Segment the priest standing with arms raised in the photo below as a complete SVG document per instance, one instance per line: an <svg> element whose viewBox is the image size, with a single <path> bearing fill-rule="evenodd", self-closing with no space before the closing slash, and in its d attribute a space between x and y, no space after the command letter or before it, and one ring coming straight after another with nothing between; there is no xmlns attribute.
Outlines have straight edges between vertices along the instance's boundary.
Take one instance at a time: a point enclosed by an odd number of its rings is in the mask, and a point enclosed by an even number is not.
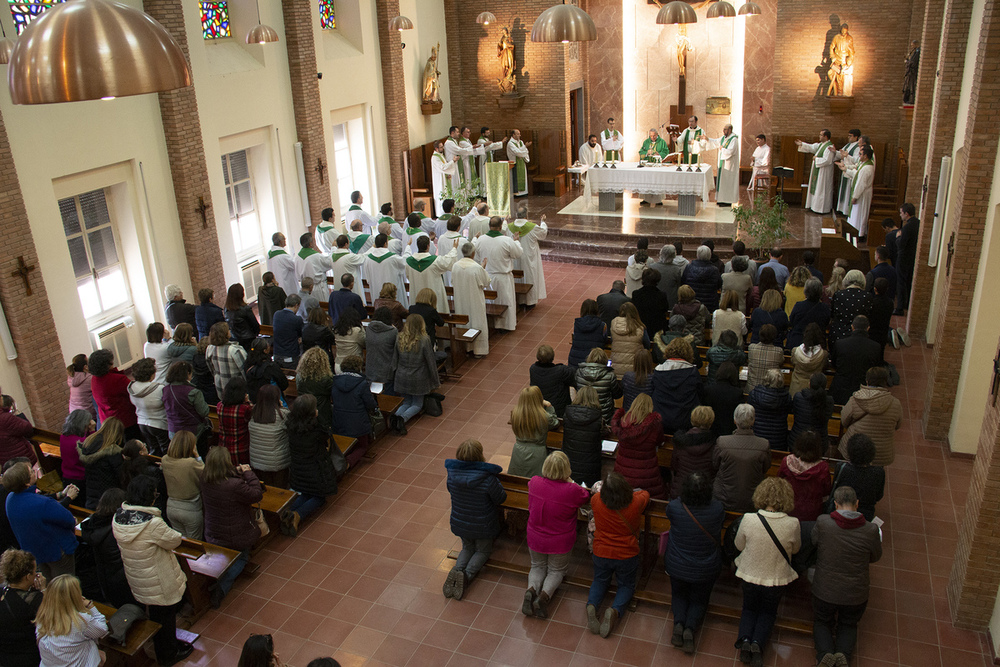
<svg viewBox="0 0 1000 667"><path fill-rule="evenodd" d="M805 207L818 214L825 214L830 213L832 206L834 161L837 155L835 147L831 140L832 135L828 129L822 129L819 136L820 142L809 144L797 139L795 141L799 152L812 153L814 155L806 198Z"/></svg>
<svg viewBox="0 0 1000 667"><path fill-rule="evenodd" d="M375 247L365 254L363 269L364 275L369 282L369 286L373 299L377 299L385 282L397 286L397 299L405 309L409 307L408 297L405 287L406 267L405 256L410 256L409 247L404 252L404 256L397 255L388 247L389 239L386 234L381 233L375 237Z"/></svg>
<svg viewBox="0 0 1000 667"><path fill-rule="evenodd" d="M862 145L860 141L861 135L860 129L851 129L848 134L848 142L838 152L836 159L838 166L842 172L840 179L835 210L848 215L849 213L851 182L846 172L847 168L855 167L858 163Z"/></svg>
<svg viewBox="0 0 1000 667"><path fill-rule="evenodd" d="M526 166L530 159L528 148L530 142L526 143L521 140L521 134L519 129L514 129L511 138L507 143L507 149L508 159L515 164L513 178L515 179L514 186L514 192L515 196L523 196L527 194L527 170Z"/></svg>
<svg viewBox="0 0 1000 667"><path fill-rule="evenodd" d="M519 259L523 254L522 246L512 238L504 235L502 231L503 221L498 215L490 219L488 232L475 240L476 254L486 261L485 267L490 276L491 284L498 296L495 303L508 307L502 316L497 316L495 326L498 331L513 331L516 327L516 297L512 272L514 260Z"/></svg>
<svg viewBox="0 0 1000 667"><path fill-rule="evenodd" d="M466 147L461 144L463 139L457 126L451 126L449 130L449 135L444 144L444 150L445 156L449 161L458 157L457 166L458 178L453 184L453 188L465 185L468 181L468 175L465 168L465 163L466 159L471 161L474 149L470 146Z"/></svg>
<svg viewBox="0 0 1000 667"><path fill-rule="evenodd" d="M370 235L376 232L378 222L362 208L363 198L361 192L356 190L351 193L351 205L345 215L345 225L348 229L352 229L352 223L356 220L361 220L365 233Z"/></svg>
<svg viewBox="0 0 1000 667"><path fill-rule="evenodd" d="M465 183L471 183L474 178L483 178L477 171L477 160L485 155L485 151L482 147L475 145L471 142L471 128L463 126L460 132L459 147L472 152L468 156L461 159L459 164L460 168L464 170Z"/></svg>
<svg viewBox="0 0 1000 667"><path fill-rule="evenodd" d="M434 145L434 152L431 159L432 173L432 187L437 211L443 211L444 190L446 185L450 184L453 191L459 186L459 176L458 155L448 158L444 151L444 144L438 140Z"/></svg>
<svg viewBox="0 0 1000 667"><path fill-rule="evenodd" d="M544 214L538 225L527 220L528 210L526 204L520 204L517 210L517 218L512 224L508 225L508 231L514 234L514 238L520 243L523 253L520 261L524 283L533 285L525 296L525 304L529 309L534 307L539 300L546 298L545 276L539 246L539 242L547 237L547 227Z"/></svg>
<svg viewBox="0 0 1000 667"><path fill-rule="evenodd" d="M740 141L738 135L734 134L732 124L726 124L723 129L723 136L718 139L710 139L711 144L718 147L718 169L716 191L717 205L721 207L730 207L739 200Z"/></svg>
<svg viewBox="0 0 1000 667"><path fill-rule="evenodd" d="M461 247L463 258L454 264L451 272L454 294L455 313L469 316L468 328L480 330L479 336L473 341L471 351L477 358L486 355L489 351L488 322L487 318L484 290L490 286L490 278L484 267L475 260L475 245L467 241Z"/></svg>
<svg viewBox="0 0 1000 667"><path fill-rule="evenodd" d="M604 151L604 161L609 162L622 161L622 151L624 144L622 133L615 129L616 118L610 117L607 120L607 128L602 131L600 138L602 148ZM589 164L594 164L594 161Z"/></svg>
<svg viewBox="0 0 1000 667"><path fill-rule="evenodd" d="M428 252L430 245L430 240L428 236L422 236L417 239L416 247L418 252L405 258L407 265L406 271L410 289L410 297L414 302L421 289L430 288L437 295L437 312L444 314L450 314L449 303L443 279L444 274L450 270L457 258L457 251L453 248L447 255L437 256Z"/></svg>
<svg viewBox="0 0 1000 667"><path fill-rule="evenodd" d="M503 146L503 142L493 142L491 136L491 130L487 127L482 127L480 135L476 143L477 149L481 149L482 153L478 155L480 179L485 180L485 164L495 162L494 151L500 150Z"/></svg>

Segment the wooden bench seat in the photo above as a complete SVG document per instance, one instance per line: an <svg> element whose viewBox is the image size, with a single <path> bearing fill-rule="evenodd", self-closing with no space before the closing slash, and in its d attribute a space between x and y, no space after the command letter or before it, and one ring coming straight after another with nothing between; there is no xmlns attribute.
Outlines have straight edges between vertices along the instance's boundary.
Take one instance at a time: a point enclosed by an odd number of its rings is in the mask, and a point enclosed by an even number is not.
<svg viewBox="0 0 1000 667"><path fill-rule="evenodd" d="M160 624L148 619L136 620L130 627L126 635L126 643L122 645L106 636L99 641L99 646L107 652L107 665L143 665L146 658L143 648L157 633L161 628ZM117 608L95 601L94 606L110 622L111 617L117 612Z"/></svg>

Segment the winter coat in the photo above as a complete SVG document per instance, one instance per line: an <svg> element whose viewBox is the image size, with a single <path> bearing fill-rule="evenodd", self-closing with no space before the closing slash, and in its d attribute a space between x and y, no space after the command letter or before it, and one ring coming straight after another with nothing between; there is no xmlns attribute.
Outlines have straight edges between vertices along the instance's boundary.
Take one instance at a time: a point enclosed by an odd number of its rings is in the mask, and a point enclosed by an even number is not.
<svg viewBox="0 0 1000 667"><path fill-rule="evenodd" d="M610 327L612 320L618 316L621 305L632 300L622 292L613 289L607 293L599 295L596 300L599 311L599 316L606 325Z"/></svg>
<svg viewBox="0 0 1000 667"><path fill-rule="evenodd" d="M623 475L632 487L645 489L653 498L666 499L667 493L659 467L657 453L659 447L663 441L663 430L660 415L654 411L639 424L626 424L622 422L627 411L619 407L612 418L611 429L618 441L615 457L614 470Z"/></svg>
<svg viewBox="0 0 1000 667"><path fill-rule="evenodd" d="M603 349L608 341L607 328L603 320L596 316L576 317L572 338L571 348L568 360L568 365L577 367L585 361L592 349L597 348Z"/></svg>
<svg viewBox="0 0 1000 667"><path fill-rule="evenodd" d="M372 431L370 413L378 407L369 383L362 375L346 372L334 378L332 390L332 403L337 407L333 412L333 432L337 434L355 438L370 435Z"/></svg>
<svg viewBox="0 0 1000 667"><path fill-rule="evenodd" d="M740 348L732 348L725 346L720 343L715 343L706 353L706 360L708 361L707 378L707 383L714 383L716 374L720 365L726 361L730 361L739 368L747 363L747 354Z"/></svg>
<svg viewBox="0 0 1000 667"><path fill-rule="evenodd" d="M769 444L766 439L755 436L751 429L738 429L731 435L718 438L713 454L713 466L716 472L713 488L713 496L722 502L727 511L744 512L754 512L752 496L757 486L766 476L771 464L771 456Z"/></svg>
<svg viewBox="0 0 1000 667"><path fill-rule="evenodd" d="M21 457L27 457L33 463L38 461L28 438L34 433L34 428L28 420L8 411L0 411L0 467L12 458Z"/></svg>
<svg viewBox="0 0 1000 667"><path fill-rule="evenodd" d="M209 484L203 480L201 484L201 498L204 511L204 537L205 541L238 551L250 550L260 538L260 530L256 522L254 505L260 502L263 496L263 490L260 482L252 471L248 470L240 474L236 473L219 482Z"/></svg>
<svg viewBox="0 0 1000 667"><path fill-rule="evenodd" d="M583 482L589 487L601 478L603 418L600 410L581 405L571 405L566 408L563 420L563 443L562 450L570 460L573 480L578 483Z"/></svg>
<svg viewBox="0 0 1000 667"><path fill-rule="evenodd" d="M202 393L203 400L207 403L214 404L220 400L215 386L214 375L207 363L204 353L196 353L192 360L193 374L192 384Z"/></svg>
<svg viewBox="0 0 1000 667"><path fill-rule="evenodd" d="M62 434L60 437L60 474L65 483L73 482L77 484L79 488L83 489L83 481L85 478L85 470L79 459L79 453L76 446L86 438L83 436Z"/></svg>
<svg viewBox="0 0 1000 667"><path fill-rule="evenodd" d="M703 430L699 428L693 428L685 432L678 430L673 439L673 450L671 458L671 468L672 474L670 488L670 494L673 499L679 496L684 482L688 476L696 472L704 473L711 484L714 480L715 472L713 464L713 455L716 442L716 438L710 430Z"/></svg>
<svg viewBox="0 0 1000 667"><path fill-rule="evenodd" d="M616 377L613 369L602 364L583 361L577 366L576 383L578 388L592 386L597 391L601 406L603 418L609 422L615 410L614 400L624 395L620 382Z"/></svg>
<svg viewBox="0 0 1000 667"><path fill-rule="evenodd" d="M747 333L746 318L744 312L737 310L723 310L721 308L713 312L711 321L712 335L711 341L713 346L718 345L722 333L727 330L733 332L742 345Z"/></svg>
<svg viewBox="0 0 1000 667"><path fill-rule="evenodd" d="M634 291L642 287L641 279L642 273L647 267L647 262L634 262L626 267L626 275L625 279L626 287L626 295L630 297Z"/></svg>
<svg viewBox="0 0 1000 667"><path fill-rule="evenodd" d="M781 347L785 339L789 323L788 316L782 308L778 308L772 311L766 311L761 308L755 307L751 314L750 329L751 327L751 343L760 343L760 330L764 325L771 324L776 328L777 334L773 344Z"/></svg>
<svg viewBox="0 0 1000 667"><path fill-rule="evenodd" d="M224 310L216 304L209 302L204 302L196 307L195 315L197 332L199 340L204 337L209 336L211 327L216 323L226 321L226 315Z"/></svg>
<svg viewBox="0 0 1000 667"><path fill-rule="evenodd" d="M791 484L794 494L795 508L788 514L802 521L814 521L823 511L824 499L831 494L832 484L829 465L822 459L813 463L805 463L793 454L789 454L782 461L779 471L779 477L785 479Z"/></svg>
<svg viewBox="0 0 1000 667"><path fill-rule="evenodd" d="M167 430L167 418L163 403L162 395L164 384L157 382L144 382L134 381L128 385L128 392L131 400L136 409L138 424L162 430Z"/></svg>
<svg viewBox="0 0 1000 667"><path fill-rule="evenodd" d="M553 480L537 475L531 478L528 483L529 499L529 512L526 535L526 541L529 549L542 554L563 554L572 551L577 535L578 509L590 500L590 491L570 481Z"/></svg>
<svg viewBox="0 0 1000 667"><path fill-rule="evenodd" d="M38 648L34 620L43 598L43 593L35 590L23 590L8 588L0 599L0 646L3 650L5 667L39 667L41 658Z"/></svg>
<svg viewBox="0 0 1000 667"><path fill-rule="evenodd" d="M318 347L327 353L331 367L334 368L335 360L333 350L335 343L335 336L332 330L329 326L322 325L309 322L304 325L301 335L302 351L304 352L314 347Z"/></svg>
<svg viewBox="0 0 1000 667"><path fill-rule="evenodd" d="M882 542L879 528L853 513L842 513L838 511L827 515L819 516L810 537L817 550L817 561L811 591L819 600L838 605L859 605L868 601L870 588L869 564L880 560L882 553Z"/></svg>
<svg viewBox="0 0 1000 667"><path fill-rule="evenodd" d="M633 292L631 297L641 320L650 336L667 328L667 314L670 309L669 298L656 285L650 285L638 289Z"/></svg>
<svg viewBox="0 0 1000 667"><path fill-rule="evenodd" d="M529 367L529 386L538 386L542 393L543 399L549 401L552 405L558 417L562 417L566 408L571 402L569 387L576 387L576 368L570 365L550 363L544 364L537 362Z"/></svg>
<svg viewBox="0 0 1000 667"><path fill-rule="evenodd" d="M124 503L115 515L112 526L114 536L117 541L129 586L136 600L141 603L159 606L170 606L180 601L186 588L186 578L172 550L181 544L182 538L181 533L169 527L161 517L161 511L154 507L132 506Z"/></svg>
<svg viewBox="0 0 1000 667"><path fill-rule="evenodd" d="M670 433L690 429L690 413L698 404L698 394L697 389L700 382L700 377L694 365L684 360L669 359L656 367L653 374L653 401L655 410L661 415L664 433Z"/></svg>
<svg viewBox="0 0 1000 667"><path fill-rule="evenodd" d="M85 469L86 495L85 507L92 510L96 508L100 498L107 489L120 487L120 470L123 464L122 447L117 444L102 448L103 440L103 434L98 433L94 438L89 448L84 448L84 442L79 443L77 447L80 454L80 460Z"/></svg>
<svg viewBox="0 0 1000 667"><path fill-rule="evenodd" d="M20 548L31 553L40 564L58 562L65 554L73 554L77 547L77 539L74 532L76 522L72 514L57 501L45 495L36 493L36 487L32 484L26 490L8 494L5 503L6 512L12 530L20 544Z"/></svg>
<svg viewBox="0 0 1000 667"><path fill-rule="evenodd" d="M788 437L789 449L800 434L810 430L817 432L825 442L828 429L828 421L832 416L834 408L833 397L823 390L824 398L821 409L817 410L814 404L817 392L807 387L795 394L792 398L792 409L794 416L793 426Z"/></svg>
<svg viewBox="0 0 1000 667"><path fill-rule="evenodd" d="M243 367L248 387L248 393L251 403L256 403L258 391L264 386L272 384L276 385L282 393L288 388L289 383L288 378L277 363L268 358L254 365Z"/></svg>
<svg viewBox="0 0 1000 667"><path fill-rule="evenodd" d="M820 301L811 301L805 300L795 304L789 317L789 330L787 336L787 348L794 348L802 344L805 329L811 323L817 323L822 331L826 332L830 318L830 307Z"/></svg>
<svg viewBox="0 0 1000 667"><path fill-rule="evenodd" d="M870 315L873 304L873 294L865 291L863 288L844 288L833 295L831 303L831 314L829 338L830 349L835 350L837 341L852 334L852 325L854 318L858 315Z"/></svg>
<svg viewBox="0 0 1000 667"><path fill-rule="evenodd" d="M552 407L545 407L547 418L547 425L546 429L530 438L516 437L513 447L510 461L507 472L508 474L526 477L541 475L542 466L547 455L546 446L548 431L558 426L558 419Z"/></svg>
<svg viewBox="0 0 1000 667"><path fill-rule="evenodd" d="M900 401L891 394L887 388L863 386L854 393L841 412L841 425L844 430L840 443L839 449L843 456L847 457L847 444L851 436L857 433L862 433L870 437L875 444L877 454L871 465L884 466L891 464L894 460L894 433L902 426L902 410Z"/></svg>
<svg viewBox="0 0 1000 667"><path fill-rule="evenodd" d="M709 319L709 312L705 305L696 299L685 303L676 303L671 311L671 316L678 315L682 315L687 322L682 333L693 336L693 341L692 346L700 344L704 341L704 330Z"/></svg>
<svg viewBox="0 0 1000 667"><path fill-rule="evenodd" d="M694 290L696 298L705 305L709 312L713 312L718 308L719 298L718 291L722 284L721 275L717 267L710 262L697 259L689 263L683 274L683 282Z"/></svg>
<svg viewBox="0 0 1000 667"><path fill-rule="evenodd" d="M423 396L432 392L440 386L440 382L434 349L429 338L424 337L419 342L416 348L410 351L402 351L397 343L394 349L393 365L396 370L394 381L394 389L397 393L418 396Z"/></svg>
<svg viewBox="0 0 1000 667"><path fill-rule="evenodd" d="M130 382L129 378L116 368L112 368L108 373L102 376L93 376L91 380L91 388L94 399L97 404L101 421L105 421L110 417L117 417L122 423L125 428L136 425L137 421L135 408L129 398L127 388Z"/></svg>
<svg viewBox="0 0 1000 667"><path fill-rule="evenodd" d="M790 380L789 392L793 397L801 390L809 387L810 381L812 375L825 369L829 356L828 352L821 347L813 350L811 355L800 345L792 348L790 356L793 364L793 369Z"/></svg>
<svg viewBox="0 0 1000 667"><path fill-rule="evenodd" d="M714 581L718 575L722 564L720 545L722 528L725 514L722 503L715 499L711 499L708 505L699 507L685 506L678 497L668 503L665 513L670 523L668 546L664 558L664 563L666 571L672 579L693 583Z"/></svg>
<svg viewBox="0 0 1000 667"><path fill-rule="evenodd" d="M364 359L365 335L364 328L359 326L351 329L347 335L334 334L336 351L335 356L336 364L341 364L348 356L357 356ZM432 337L432 346L434 341Z"/></svg>
<svg viewBox="0 0 1000 667"><path fill-rule="evenodd" d="M91 388L91 376L89 372L75 372L71 377L67 377L67 382L70 392L69 404L68 408L70 412L77 409L85 410L89 412L96 418L97 414L93 399Z"/></svg>
<svg viewBox="0 0 1000 667"><path fill-rule="evenodd" d="M735 409L745 401L741 386L717 382L715 383L698 385L699 404L712 408L714 413L714 419L711 431L718 437L731 434L735 430L734 415Z"/></svg>
<svg viewBox="0 0 1000 667"><path fill-rule="evenodd" d="M187 323L196 329L196 305L188 303L182 299L169 301L165 307L165 314L168 326L173 330L181 323Z"/></svg>
<svg viewBox="0 0 1000 667"><path fill-rule="evenodd" d="M226 309L225 314L225 318L229 326L231 339L239 342L246 349L258 335L260 330L260 325L250 306L245 305L235 310Z"/></svg>
<svg viewBox="0 0 1000 667"><path fill-rule="evenodd" d="M162 399L166 415L168 433L176 433L182 430L186 430L198 436L209 426L208 417L210 410L204 394L190 383L171 383L162 389ZM212 387L214 393L214 383Z"/></svg>
<svg viewBox="0 0 1000 667"><path fill-rule="evenodd" d="M297 376L296 387L299 396L306 393L311 394L317 399L318 422L324 429L329 430L332 426L332 416L331 395L333 384L333 376L317 379L303 380Z"/></svg>
<svg viewBox="0 0 1000 667"><path fill-rule="evenodd" d="M753 430L755 434L768 440L771 449L782 451L788 451L788 435L787 418L792 406L792 400L785 388L776 389L767 387L763 385L758 385L749 392L748 403L755 408L755 420Z"/></svg>
<svg viewBox="0 0 1000 667"><path fill-rule="evenodd" d="M287 296L282 288L275 284L261 286L258 290L258 298L257 302L261 320L261 324L268 325L272 323L273 314L284 308L285 300Z"/></svg>
<svg viewBox="0 0 1000 667"><path fill-rule="evenodd" d="M113 534L113 514L103 515L93 514L80 524L82 541L91 547L97 566L97 577L103 597L103 601L117 608L125 604L136 604L127 580L119 546Z"/></svg>
<svg viewBox="0 0 1000 667"><path fill-rule="evenodd" d="M372 319L366 330L365 349L366 347L365 372L367 379L371 382L378 382L388 385L392 384L395 373L393 359L398 333L397 327Z"/></svg>
<svg viewBox="0 0 1000 667"><path fill-rule="evenodd" d="M459 537L470 540L495 538L500 532L499 510L507 495L497 477L503 471L499 465L483 462L471 462L449 459L445 463L447 474L447 487L451 496L451 507L450 522L452 533Z"/></svg>
<svg viewBox="0 0 1000 667"><path fill-rule="evenodd" d="M643 328L632 334L628 334L626 320L622 317L617 317L612 320L611 331L611 353L610 357L616 376L620 379L625 373L633 370L635 355L648 346L649 340Z"/></svg>
<svg viewBox="0 0 1000 667"><path fill-rule="evenodd" d="M860 389L866 379L867 371L874 366L880 365L882 357L882 347L876 342L870 339L864 331L856 331L836 342L833 358L836 373L830 385L830 391L838 405L846 405L853 393Z"/></svg>
<svg viewBox="0 0 1000 667"><path fill-rule="evenodd" d="M842 486L850 486L856 493L859 503L859 510L869 522L874 519L876 503L883 498L885 482L885 469L880 466L867 465L858 467L848 462L842 464L834 476L833 491Z"/></svg>
<svg viewBox="0 0 1000 667"><path fill-rule="evenodd" d="M249 426L250 441L249 446L250 465L254 470L268 472L282 471L288 468L291 460L287 432L284 425L289 411L279 407L275 422L264 424L251 419Z"/></svg>
<svg viewBox="0 0 1000 667"><path fill-rule="evenodd" d="M639 394L644 393L652 398L652 374L647 375L643 384L639 385L636 381L636 376L633 370L625 373L622 378L623 398L622 407L627 411L631 408L632 404Z"/></svg>
<svg viewBox="0 0 1000 667"><path fill-rule="evenodd" d="M336 494L338 489L336 475L329 453L330 440L329 433L318 424L304 434L289 430L288 437L291 457L290 474L290 487L301 494L319 497L325 497Z"/></svg>
<svg viewBox="0 0 1000 667"><path fill-rule="evenodd" d="M197 345L180 345L175 342L171 342L167 348L168 365L178 361L185 361L192 364L197 353Z"/></svg>

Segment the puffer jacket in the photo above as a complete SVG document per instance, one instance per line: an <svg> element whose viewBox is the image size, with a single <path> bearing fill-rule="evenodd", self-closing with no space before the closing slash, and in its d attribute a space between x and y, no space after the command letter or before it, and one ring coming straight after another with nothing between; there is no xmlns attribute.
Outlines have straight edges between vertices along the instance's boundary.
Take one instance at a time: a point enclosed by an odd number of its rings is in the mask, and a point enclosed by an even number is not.
<svg viewBox="0 0 1000 667"><path fill-rule="evenodd" d="M788 436L787 417L792 407L791 398L784 386L780 389L769 388L763 385L758 385L749 392L748 403L755 408L756 415L753 430L755 434L768 440L771 449L782 451L788 451Z"/></svg>
<svg viewBox="0 0 1000 667"><path fill-rule="evenodd" d="M340 375L335 376L331 395L332 403L337 408L333 412L333 432L339 435L343 435L357 438L371 434L372 430L371 426L370 413L378 407L366 377L357 374L345 372Z"/></svg>
<svg viewBox="0 0 1000 667"><path fill-rule="evenodd" d="M577 367L584 362L593 348L604 348L608 340L607 328L603 320L597 316L586 316L575 319L571 348L568 359L568 364Z"/></svg>
<svg viewBox="0 0 1000 667"><path fill-rule="evenodd" d="M713 461L713 455L717 437L709 430L703 430L699 428L693 428L685 432L681 431L676 433L673 439L673 450L671 458L671 468L672 474L670 488L670 494L672 498L679 497L684 482L687 477L696 472L705 474L710 483L714 482L715 471Z"/></svg>
<svg viewBox="0 0 1000 667"><path fill-rule="evenodd" d="M684 334L693 336L694 345L700 344L704 339L704 330L709 317L709 312L707 308L701 301L695 299L686 303L677 302L671 311L670 315L682 315L687 322L683 331Z"/></svg>
<svg viewBox="0 0 1000 667"><path fill-rule="evenodd" d="M894 460L894 434L902 425L902 410L900 402L886 388L863 386L855 392L841 411L841 426L845 429L839 447L840 452L847 458L847 442L855 433L863 433L872 439L876 448L876 456L871 465L884 466L891 464Z"/></svg>
<svg viewBox="0 0 1000 667"><path fill-rule="evenodd" d="M647 268L647 262L635 262L626 267L626 296L631 297L634 291L642 287L641 279L643 271Z"/></svg>
<svg viewBox="0 0 1000 667"><path fill-rule="evenodd" d="M181 601L186 587L186 578L172 550L181 544L182 534L170 528L161 517L160 510L154 507L132 506L124 503L116 513L112 525L113 533L118 545L130 589L138 602L160 606L169 606Z"/></svg>
<svg viewBox="0 0 1000 667"><path fill-rule="evenodd" d="M120 550L113 533L113 514L105 515L93 514L80 524L82 541L91 546L97 565L97 577L105 602L116 607L135 602L132 595L125 572Z"/></svg>
<svg viewBox="0 0 1000 667"><path fill-rule="evenodd" d="M324 497L336 494L338 490L336 475L329 453L329 433L318 425L306 433L288 433L291 457L290 474L290 485L293 490L306 495Z"/></svg>
<svg viewBox="0 0 1000 667"><path fill-rule="evenodd" d="M453 534L466 539L492 539L500 533L499 508L508 496L497 478L502 471L499 465L483 462L471 462L449 459L445 463L447 474L447 487L451 496L451 508L450 523Z"/></svg>
<svg viewBox="0 0 1000 667"><path fill-rule="evenodd" d="M632 487L646 489L652 498L665 499L667 494L658 463L657 451L663 440L663 430L660 415L654 411L639 424L626 424L622 422L627 411L620 407L612 417L611 430L618 440L615 458L614 470L624 476Z"/></svg>
<svg viewBox="0 0 1000 667"><path fill-rule="evenodd" d="M700 507L685 507L680 499L676 498L667 505L666 515L670 522L670 528L668 546L664 558L665 568L670 577L687 582L705 582L712 581L717 577L721 567L721 552L719 547L725 511L721 503L715 499L711 499L708 505Z"/></svg>
<svg viewBox="0 0 1000 667"><path fill-rule="evenodd" d="M690 413L699 403L697 388L700 383L700 378L696 366L684 360L668 359L656 367L653 374L653 393L652 397L655 410L661 415L664 434L690 429Z"/></svg>
<svg viewBox="0 0 1000 667"><path fill-rule="evenodd" d="M628 334L626 320L622 317L617 317L612 320L611 328L611 359L616 377L620 380L624 374L633 370L635 355L645 348L650 343L644 327L633 334Z"/></svg>
<svg viewBox="0 0 1000 667"><path fill-rule="evenodd" d="M818 392L806 387L792 397L792 409L794 417L793 425L788 438L788 444L790 448L799 435L809 430L815 431L825 441L828 428L828 422L832 415L834 408L834 399L826 390L821 390L824 395L821 409L817 410L814 403L818 402L816 395Z"/></svg>
<svg viewBox="0 0 1000 667"><path fill-rule="evenodd" d="M589 487L601 478L603 418L600 410L581 405L568 405L565 411L563 421L563 451L570 460L573 481L578 483L583 482Z"/></svg>
<svg viewBox="0 0 1000 667"><path fill-rule="evenodd" d="M80 442L77 446L81 462L85 468L86 498L85 507L92 510L96 508L100 498L107 489L120 487L120 470L123 464L122 449L121 445L111 445L102 449L103 435L99 434L94 439L89 448L84 449L84 443Z"/></svg>
<svg viewBox="0 0 1000 667"><path fill-rule="evenodd" d="M622 408L628 411L636 398L642 393L652 397L652 374L648 374L641 386L636 380L636 375L634 371L629 371L622 377L623 397Z"/></svg>
<svg viewBox="0 0 1000 667"><path fill-rule="evenodd" d="M267 472L273 472L285 470L289 467L291 459L285 421L289 410L280 407L274 423L258 423L252 418L248 426L250 438L249 447L250 465L255 470Z"/></svg>
<svg viewBox="0 0 1000 667"><path fill-rule="evenodd" d="M621 384L616 377L613 369L598 363L592 363L584 361L577 366L576 381L577 387L592 386L597 391L601 405L603 418L609 422L615 410L614 400L624 395Z"/></svg>
<svg viewBox="0 0 1000 667"><path fill-rule="evenodd" d="M810 350L812 354L808 354L801 344L793 348L790 355L793 365L793 369L790 380L789 392L793 397L801 390L809 387L811 376L818 372L822 372L826 366L829 356L828 352L822 348Z"/></svg>
<svg viewBox="0 0 1000 667"><path fill-rule="evenodd" d="M365 349L366 347L365 374L370 382L380 382L388 385L393 382L395 367L393 363L393 355L396 345L398 330L390 324L386 324L377 320L372 320L366 329Z"/></svg>
<svg viewBox="0 0 1000 667"><path fill-rule="evenodd" d="M249 550L260 537L260 530L255 520L255 509L253 505L260 502L263 496L262 486L254 473L249 470L216 483L207 483L203 481L201 485L201 497L204 510L204 535L205 541L238 551Z"/></svg>
<svg viewBox="0 0 1000 667"><path fill-rule="evenodd" d="M167 418L163 403L162 395L164 384L157 382L144 382L134 381L129 384L127 389L131 401L135 407L139 424L163 430L167 430Z"/></svg>
<svg viewBox="0 0 1000 667"><path fill-rule="evenodd" d="M831 493L832 484L829 465L822 459L813 463L804 462L794 455L790 454L782 460L778 476L786 480L791 484L794 495L794 509L788 514L802 521L815 521L822 512L823 508L823 499Z"/></svg>
<svg viewBox="0 0 1000 667"><path fill-rule="evenodd" d="M690 286L695 292L696 298L704 304L709 312L713 312L718 308L719 298L718 291L722 283L720 271L711 261L697 260L688 263L682 277L684 284Z"/></svg>

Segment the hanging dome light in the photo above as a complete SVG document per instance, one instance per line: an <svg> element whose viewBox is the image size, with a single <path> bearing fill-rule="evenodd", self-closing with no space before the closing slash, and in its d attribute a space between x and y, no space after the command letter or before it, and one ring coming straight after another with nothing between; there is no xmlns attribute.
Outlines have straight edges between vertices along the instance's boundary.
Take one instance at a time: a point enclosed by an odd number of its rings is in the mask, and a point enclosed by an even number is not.
<svg viewBox="0 0 1000 667"><path fill-rule="evenodd" d="M258 24L247 33L246 40L246 44L256 44L273 43L279 41L278 33L270 26L263 24Z"/></svg>
<svg viewBox="0 0 1000 667"><path fill-rule="evenodd" d="M477 16L476 22L484 25L488 25L492 22L496 22L496 16L492 13L488 11L484 11Z"/></svg>
<svg viewBox="0 0 1000 667"><path fill-rule="evenodd" d="M725 0L718 0L709 7L707 14L707 18L727 18L736 16L736 11L732 4L731 4Z"/></svg>
<svg viewBox="0 0 1000 667"><path fill-rule="evenodd" d="M747 2L738 10L738 14L747 16L750 15L760 15L762 12L760 6L753 2Z"/></svg>
<svg viewBox="0 0 1000 667"><path fill-rule="evenodd" d="M697 22L697 16L695 10L688 4L680 0L674 0L661 8L656 19L656 23L663 25L688 24Z"/></svg>
<svg viewBox="0 0 1000 667"><path fill-rule="evenodd" d="M413 29L413 24L411 20L404 16L396 16L390 20L389 25L390 30L396 30L400 31Z"/></svg>
<svg viewBox="0 0 1000 667"><path fill-rule="evenodd" d="M10 61L12 52L15 45L15 40L5 37L0 40L0 64L8 64Z"/></svg>
<svg viewBox="0 0 1000 667"><path fill-rule="evenodd" d="M40 104L77 101L126 96L171 90L191 85L191 76L187 61L179 45L161 24L148 15L127 5L111 0L70 0L53 6L27 27L14 46L8 71L8 80L12 101L16 104Z"/></svg>
<svg viewBox="0 0 1000 667"><path fill-rule="evenodd" d="M549 8L542 12L533 24L531 35L531 42L556 42L567 43L573 41L591 41L597 39L597 29L591 17L583 10L575 5L561 4Z"/></svg>

